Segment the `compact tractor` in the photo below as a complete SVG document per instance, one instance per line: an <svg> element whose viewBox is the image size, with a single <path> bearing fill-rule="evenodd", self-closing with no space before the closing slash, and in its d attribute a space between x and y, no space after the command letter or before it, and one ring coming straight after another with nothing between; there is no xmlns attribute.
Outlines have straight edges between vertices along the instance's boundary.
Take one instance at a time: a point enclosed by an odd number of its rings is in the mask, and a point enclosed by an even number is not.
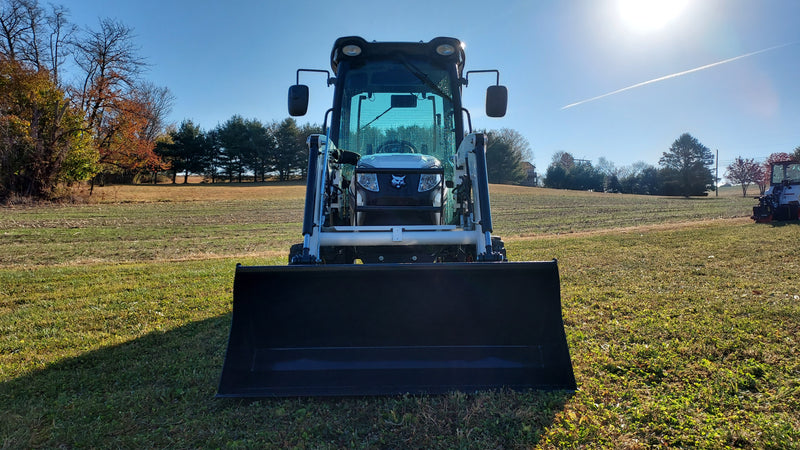
<svg viewBox="0 0 800 450"><path fill-rule="evenodd" d="M770 171L770 186L764 194L757 198L760 204L753 208L752 219L759 223L767 223L773 221L800 220L800 162L779 162L771 164Z"/></svg>
<svg viewBox="0 0 800 450"><path fill-rule="evenodd" d="M324 134L308 136L307 184L301 242L291 247L287 266L236 266L231 334L217 396L224 397L415 394L504 388L521 389L575 390L575 382L561 315L559 275L556 261L508 262L502 239L493 235L486 162L487 136L473 131L470 116L462 103L462 91L477 74L492 74L498 82L487 89L485 114L490 117L505 116L508 90L500 84L498 70L464 71L465 48L457 38L438 37L428 42L369 42L359 37L343 37L335 41L330 58L331 70L298 69L296 84L289 88L288 108L291 116L305 116L309 102L309 87L299 83L301 73L323 73L334 88L332 107L324 114Z"/></svg>

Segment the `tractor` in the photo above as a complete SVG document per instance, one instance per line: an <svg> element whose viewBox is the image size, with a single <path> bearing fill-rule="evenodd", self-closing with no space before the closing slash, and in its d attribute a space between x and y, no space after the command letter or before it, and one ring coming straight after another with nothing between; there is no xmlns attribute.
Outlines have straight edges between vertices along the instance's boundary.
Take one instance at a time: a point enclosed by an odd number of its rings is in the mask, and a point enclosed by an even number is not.
<svg viewBox="0 0 800 450"><path fill-rule="evenodd" d="M506 388L515 389L575 390L576 386L562 319L557 260L509 262L502 238L494 236L486 164L487 137L473 130L470 113L462 104L462 92L478 75L491 74L497 81L486 90L485 116L498 118L506 114L508 93L497 70L464 71L465 47L457 38L439 37L427 42L369 42L357 36L336 39L330 57L331 70L299 69L288 94L288 111L293 117L307 114L311 90L300 82L300 74L325 74L327 86L334 86L332 106L324 115L324 134L309 135L306 193L301 241L291 247L286 266L237 266L234 281L232 325L218 393L218 397L262 397L424 394Z"/></svg>
<svg viewBox="0 0 800 450"><path fill-rule="evenodd" d="M759 204L753 208L753 214L751 218L758 223L768 223L774 221L800 220L800 162L774 162L770 167L770 186L762 196L758 197Z"/></svg>

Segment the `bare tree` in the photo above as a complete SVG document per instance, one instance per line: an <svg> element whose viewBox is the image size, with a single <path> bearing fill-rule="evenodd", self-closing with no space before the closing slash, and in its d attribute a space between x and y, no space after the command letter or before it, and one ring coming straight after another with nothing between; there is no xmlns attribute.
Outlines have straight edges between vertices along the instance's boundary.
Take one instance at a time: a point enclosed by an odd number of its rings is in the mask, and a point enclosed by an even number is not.
<svg viewBox="0 0 800 450"><path fill-rule="evenodd" d="M51 13L47 18L49 27L48 50L48 56L50 69L53 81L60 86L60 80L59 75L61 67L65 58L71 54L71 49L70 42L77 29L74 25L68 22L68 10L63 6L51 4Z"/></svg>
<svg viewBox="0 0 800 450"><path fill-rule="evenodd" d="M37 71L44 71L49 72L52 80L55 84L60 86L59 77L59 69L70 50L69 40L76 28L67 21L68 11L65 7L51 4L49 13L39 6L38 0L0 0L0 52L9 60L20 62Z"/></svg>
<svg viewBox="0 0 800 450"><path fill-rule="evenodd" d="M131 94L134 100L144 106L144 111L146 122L146 126L143 131L144 137L149 140L154 141L163 134L166 127L166 118L171 110L174 101L174 97L168 88L164 87L159 87L149 82L143 82L133 88Z"/></svg>
<svg viewBox="0 0 800 450"><path fill-rule="evenodd" d="M22 49L22 56L20 59L31 65L36 71L49 70L48 66L43 59L42 50L42 36L48 32L46 30L47 22L44 11L39 5L37 0L17 0L23 5L24 11L24 20L27 22L25 27L27 32L21 35Z"/></svg>
<svg viewBox="0 0 800 450"><path fill-rule="evenodd" d="M84 36L75 42L75 59L83 74L83 81L76 93L80 107L86 112L89 127L94 130L100 129L104 121L104 113L107 108L113 108L114 102L135 86L142 71L146 65L144 61L138 54L138 49L133 42L133 30L120 22L104 18L100 23L100 30L87 30Z"/></svg>
<svg viewBox="0 0 800 450"><path fill-rule="evenodd" d="M734 162L727 166L725 177L734 182L739 183L742 188L743 197L746 197L749 184L763 179L764 175L762 166L754 161L752 158L744 159L741 157L737 157Z"/></svg>
<svg viewBox="0 0 800 450"><path fill-rule="evenodd" d="M565 151L558 151L553 154L551 161L551 166L560 166L566 169L571 169L575 164L575 160L574 156L570 153Z"/></svg>
<svg viewBox="0 0 800 450"><path fill-rule="evenodd" d="M614 163L601 155L598 159L596 167L604 176L608 177L615 176L619 176L621 172L621 169L616 167Z"/></svg>
<svg viewBox="0 0 800 450"><path fill-rule="evenodd" d="M26 64L37 71L49 71L49 65L46 59L47 52L43 52L42 37L48 34L49 20L44 11L39 5L38 0L7 0L3 2L2 13L0 17L0 25L3 34L2 47L10 59Z"/></svg>
<svg viewBox="0 0 800 450"><path fill-rule="evenodd" d="M24 2L19 0L3 0L0 4L0 33L2 33L0 41L0 50L5 58L14 61L18 61L18 54L22 49L24 36L28 32L26 16L26 7Z"/></svg>

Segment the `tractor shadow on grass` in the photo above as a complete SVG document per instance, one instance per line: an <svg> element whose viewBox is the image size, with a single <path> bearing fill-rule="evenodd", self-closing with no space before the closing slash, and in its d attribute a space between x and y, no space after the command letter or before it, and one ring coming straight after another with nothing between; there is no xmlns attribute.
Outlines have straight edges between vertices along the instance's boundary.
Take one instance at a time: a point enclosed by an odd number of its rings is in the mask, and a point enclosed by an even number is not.
<svg viewBox="0 0 800 450"><path fill-rule="evenodd" d="M304 398L239 400L214 398L221 369L230 325L230 314L192 323L166 332L154 332L129 342L88 352L0 384L0 448L59 447L220 447L233 443L251 447L299 446L306 447L519 447L535 445L573 394L566 392L511 392L453 393L444 395L341 398Z"/></svg>
<svg viewBox="0 0 800 450"><path fill-rule="evenodd" d="M800 224L800 220L793 220L789 221L777 221L769 222L769 225L774 228L778 228L790 226L799 226Z"/></svg>

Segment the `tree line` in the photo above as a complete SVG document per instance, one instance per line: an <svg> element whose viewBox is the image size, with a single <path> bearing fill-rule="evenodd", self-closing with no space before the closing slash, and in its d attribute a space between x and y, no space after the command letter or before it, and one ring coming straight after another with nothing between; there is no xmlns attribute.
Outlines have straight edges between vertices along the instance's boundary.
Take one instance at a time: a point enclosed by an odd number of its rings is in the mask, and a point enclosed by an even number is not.
<svg viewBox="0 0 800 450"><path fill-rule="evenodd" d="M185 181L190 173L201 174L213 182L224 179L242 181L246 176L262 181L271 173L284 180L294 175L303 175L307 160L305 141L307 134L323 132L318 125L299 125L291 119L265 124L257 120L236 116L206 133L188 119L176 127L164 123L174 100L168 88L155 85L146 80L147 62L138 52L132 29L117 20L101 19L96 27L79 27L69 22L67 7L50 4L44 6L37 0L0 0L0 191L0 202L16 197L44 199L60 195L59 187L87 180L93 183L155 181L159 174L169 173L174 181L181 172ZM519 167L530 150L526 140L513 130L492 131L490 178L495 182L522 182L528 174Z"/></svg>
<svg viewBox="0 0 800 450"><path fill-rule="evenodd" d="M183 121L180 126L167 132L167 136L157 144L155 151L168 165L173 184L180 173L183 177L183 183L187 183L189 174L203 175L208 182L227 181L266 181L268 175L284 181L294 177L305 177L308 159L307 136L324 132L320 125L312 124L298 125L292 117L265 125L256 119L245 119L235 114L228 121L207 132L190 120ZM530 175L524 163L531 155L529 142L519 133L511 129L485 131L488 137L487 160L489 181L493 183L523 184Z"/></svg>
<svg viewBox="0 0 800 450"><path fill-rule="evenodd" d="M705 195L714 182L714 177L710 169L714 161L714 156L709 149L688 133L684 133L672 143L669 149L662 154L657 167L644 163L638 163L622 168L616 168L613 163L601 157L598 166L593 166L590 161L576 159L568 152L557 152L547 170L544 180L544 186L550 188L588 190L607 192L650 195L685 196Z"/></svg>
<svg viewBox="0 0 800 450"><path fill-rule="evenodd" d="M707 195L707 191L714 189L715 177L711 169L715 159L711 150L690 134L684 133L674 141L667 151L663 152L658 167L641 162L619 168L602 156L595 167L590 161L577 159L572 154L562 151L555 153L544 177L543 185L550 188L647 195L688 196ZM769 184L770 175L769 169L772 162L796 160L800 162L800 146L792 154L784 153L774 153L762 164L758 164L751 158L738 157L726 169L725 177L741 186L745 197L749 183L757 183L762 193Z"/></svg>
<svg viewBox="0 0 800 450"><path fill-rule="evenodd" d="M207 132L188 119L176 127L165 124L174 99L168 88L154 85L145 78L147 63L138 53L132 29L117 20L101 19L96 27L80 28L69 22L67 8L57 5L42 6L37 0L0 0L0 203L14 197L48 198L59 195L58 188L80 181L105 182L155 181L159 174L169 173L174 183L180 173L186 182L189 174L201 174L210 181L265 180L269 174L282 180L304 175L307 159L306 136L323 132L318 124L299 125L292 119L266 123L236 115ZM545 187L656 195L703 195L714 182L710 167L714 160L710 150L686 132L663 155L657 167L644 163L618 168L603 157L595 166L564 151L556 153L542 181ZM487 162L490 183L539 185L532 159L530 144L515 129L488 130ZM743 185L743 195L749 183L758 183L764 190L770 175L750 159L739 158L728 168L728 178ZM793 154L776 154L775 158L800 158L800 147Z"/></svg>
<svg viewBox="0 0 800 450"><path fill-rule="evenodd" d="M309 134L322 133L322 128L318 125L307 124L300 126L291 118L266 124L256 119L245 119L237 114L207 133L190 120L185 120L178 128L169 130L166 137L156 145L155 153L168 165L173 184L179 174L183 174L183 182L187 183L189 174L199 174L212 183L225 180L232 182L254 181L266 181L268 175L275 175L282 181L294 176L305 176L308 158L306 139Z"/></svg>

